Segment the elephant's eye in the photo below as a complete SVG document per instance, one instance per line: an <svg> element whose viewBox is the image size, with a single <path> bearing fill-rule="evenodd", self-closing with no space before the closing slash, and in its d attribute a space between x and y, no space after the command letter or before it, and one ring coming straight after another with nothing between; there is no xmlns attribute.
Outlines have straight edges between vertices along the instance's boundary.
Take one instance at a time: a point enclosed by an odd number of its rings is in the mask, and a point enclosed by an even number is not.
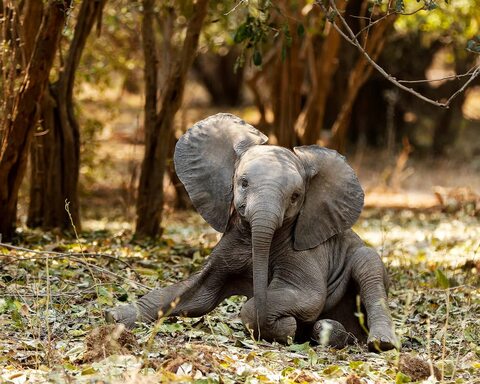
<svg viewBox="0 0 480 384"><path fill-rule="evenodd" d="M242 178L241 183L242 188L247 188L248 186L248 182L246 178Z"/></svg>
<svg viewBox="0 0 480 384"><path fill-rule="evenodd" d="M293 193L291 197L291 202L294 203L298 200L299 196L300 196L299 193Z"/></svg>

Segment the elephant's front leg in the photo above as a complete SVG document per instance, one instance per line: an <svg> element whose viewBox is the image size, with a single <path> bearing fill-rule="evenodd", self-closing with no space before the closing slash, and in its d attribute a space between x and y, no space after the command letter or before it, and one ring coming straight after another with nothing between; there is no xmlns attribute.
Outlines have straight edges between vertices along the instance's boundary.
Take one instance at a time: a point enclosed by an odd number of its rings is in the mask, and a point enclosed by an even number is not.
<svg viewBox="0 0 480 384"><path fill-rule="evenodd" d="M385 351L395 348L399 349L400 346L394 331L394 327L388 306L386 288L388 283L385 269L380 256L372 249L367 247L363 247L355 251L352 257L352 277L360 288L360 298L365 307L367 314L367 320L369 328L369 335L367 341L369 350L374 351Z"/></svg>
<svg viewBox="0 0 480 384"><path fill-rule="evenodd" d="M208 279L210 276L208 266L205 270L191 276L186 280L167 287L157 288L151 291L142 297L136 302L128 305L119 306L106 312L106 321L111 322L122 323L131 329L137 321L145 322L150 322L154 321L160 317L181 315L190 316L201 316L214 308L222 298L221 290L222 286L214 278Z"/></svg>
<svg viewBox="0 0 480 384"><path fill-rule="evenodd" d="M122 323L129 327L133 327L137 321L151 322L162 316L185 316L194 317L201 316L211 311L225 298L235 294L252 296L251 267L251 254L250 245L244 243L236 233L229 233L223 237L212 252L208 260L201 270L184 281L166 287L154 289L136 302L129 305L120 306L106 312L106 321Z"/></svg>

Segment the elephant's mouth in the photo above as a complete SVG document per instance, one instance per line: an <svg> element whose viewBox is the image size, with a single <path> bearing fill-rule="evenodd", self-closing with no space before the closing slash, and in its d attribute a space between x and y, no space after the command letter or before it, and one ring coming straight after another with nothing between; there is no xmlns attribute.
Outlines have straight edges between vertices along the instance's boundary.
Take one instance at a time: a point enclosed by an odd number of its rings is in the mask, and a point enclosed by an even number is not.
<svg viewBox="0 0 480 384"><path fill-rule="evenodd" d="M245 219L246 208L246 204L244 204L240 205L237 209L237 213L238 212L242 219Z"/></svg>

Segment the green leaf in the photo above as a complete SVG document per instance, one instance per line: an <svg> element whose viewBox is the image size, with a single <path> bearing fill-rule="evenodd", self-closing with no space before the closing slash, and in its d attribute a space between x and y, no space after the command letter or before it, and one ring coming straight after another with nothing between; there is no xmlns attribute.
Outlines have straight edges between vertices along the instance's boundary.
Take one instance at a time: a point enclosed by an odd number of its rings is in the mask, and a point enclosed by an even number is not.
<svg viewBox="0 0 480 384"><path fill-rule="evenodd" d="M311 347L310 346L310 342L306 342L302 344L293 344L287 347L288 352L289 351L296 352L308 352Z"/></svg>
<svg viewBox="0 0 480 384"><path fill-rule="evenodd" d="M297 34L299 37L303 37L305 34L305 28L303 24L301 23L300 22L297 26Z"/></svg>
<svg viewBox="0 0 480 384"><path fill-rule="evenodd" d="M242 42L249 37L250 37L250 30L246 21L245 23L241 24L235 33L234 38L234 42L237 43L237 44Z"/></svg>
<svg viewBox="0 0 480 384"><path fill-rule="evenodd" d="M441 288L446 289L450 287L450 284L448 279L445 275L440 269L436 269L435 272L435 276L438 284Z"/></svg>
<svg viewBox="0 0 480 384"><path fill-rule="evenodd" d="M411 382L411 378L407 375L403 374L402 372L398 372L395 378L395 383L398 384L408 383Z"/></svg>
<svg viewBox="0 0 480 384"><path fill-rule="evenodd" d="M339 371L340 369L341 368L337 365L330 365L323 370L323 374L327 375L331 375Z"/></svg>
<svg viewBox="0 0 480 384"><path fill-rule="evenodd" d="M259 66L261 66L262 62L262 57L261 53L257 50L255 50L253 56L253 61L254 65Z"/></svg>
<svg viewBox="0 0 480 384"><path fill-rule="evenodd" d="M239 69L243 67L245 62L245 53L243 49L242 51L238 57L236 58L234 66L234 73L237 73Z"/></svg>
<svg viewBox="0 0 480 384"><path fill-rule="evenodd" d="M81 371L81 375L90 375L96 373L97 371L96 369L90 366L85 368Z"/></svg>
<svg viewBox="0 0 480 384"><path fill-rule="evenodd" d="M349 363L349 367L353 369L357 369L361 367L362 365L363 367L364 362L362 361L350 361Z"/></svg>

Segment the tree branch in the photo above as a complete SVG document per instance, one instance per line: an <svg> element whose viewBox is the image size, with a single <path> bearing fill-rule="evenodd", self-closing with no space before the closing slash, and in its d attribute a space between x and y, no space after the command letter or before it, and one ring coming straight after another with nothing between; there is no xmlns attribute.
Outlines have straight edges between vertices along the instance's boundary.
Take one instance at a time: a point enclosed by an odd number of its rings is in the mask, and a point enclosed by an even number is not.
<svg viewBox="0 0 480 384"><path fill-rule="evenodd" d="M372 59L359 42L355 34L350 27L343 16L341 15L336 6L334 0L329 0L329 4L335 13L335 17L338 17L349 36L335 23L335 20L331 20L327 17L329 21L345 40L357 48L360 52L367 60L380 74L397 87L405 91L430 104L444 108L448 108L454 98L464 91L469 84L480 74L480 66L476 67L471 76L467 81L460 89L453 93L447 101L442 103L429 98L416 91L412 88L407 87L394 77L387 73L376 61ZM328 10L321 0L316 0L316 4L320 6L326 15L330 14Z"/></svg>

